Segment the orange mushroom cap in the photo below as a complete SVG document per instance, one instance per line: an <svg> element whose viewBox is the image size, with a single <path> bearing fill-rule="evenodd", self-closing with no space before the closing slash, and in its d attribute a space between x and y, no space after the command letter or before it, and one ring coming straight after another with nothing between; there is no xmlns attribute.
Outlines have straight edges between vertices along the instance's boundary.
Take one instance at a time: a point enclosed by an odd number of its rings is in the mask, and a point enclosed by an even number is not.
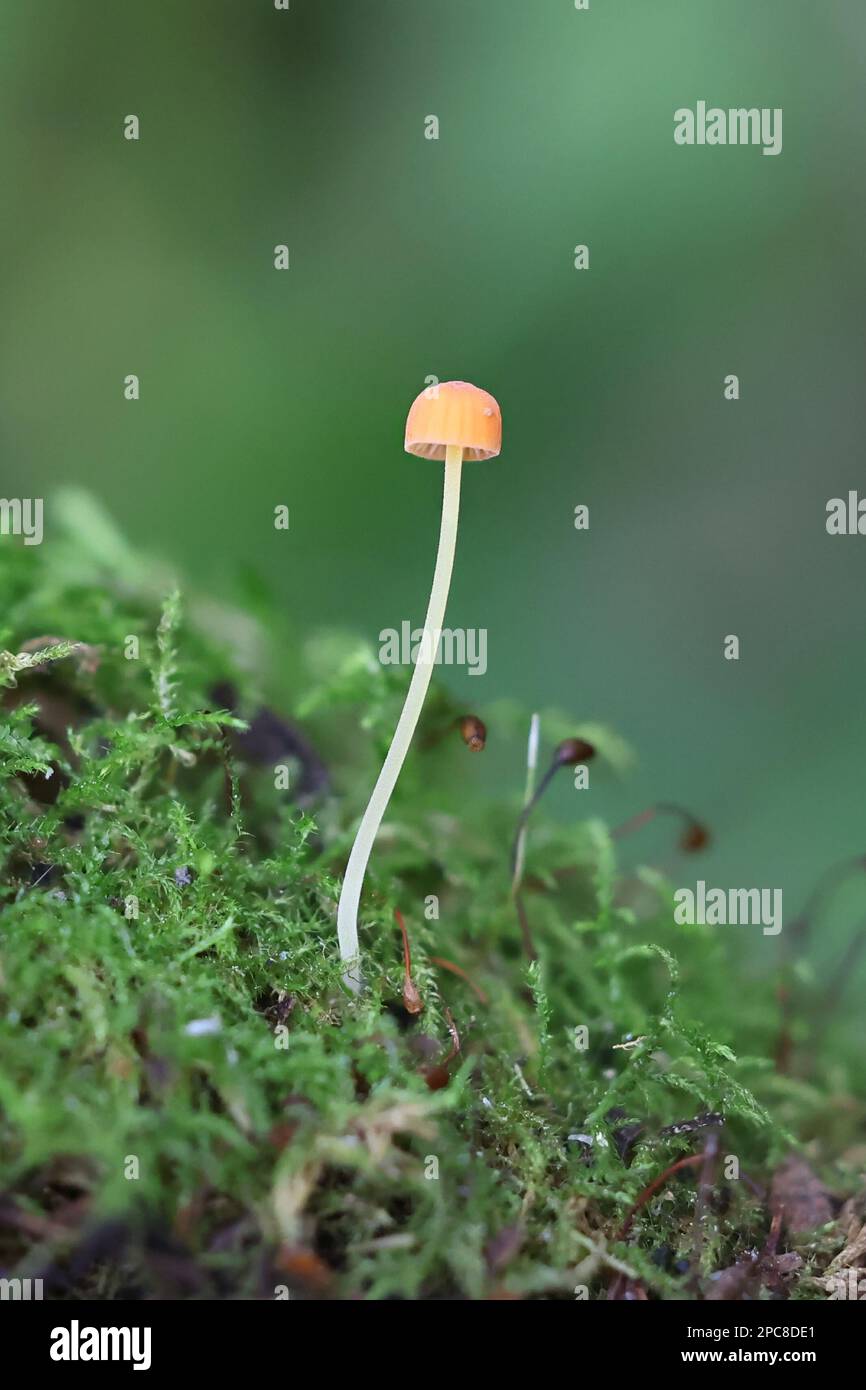
<svg viewBox="0 0 866 1390"><path fill-rule="evenodd" d="M405 452L436 460L444 460L447 446L459 446L464 450L464 459L487 459L497 456L501 450L502 425L500 408L494 397L484 390L463 381L452 381L425 389L414 402L408 414L405 438Z"/></svg>

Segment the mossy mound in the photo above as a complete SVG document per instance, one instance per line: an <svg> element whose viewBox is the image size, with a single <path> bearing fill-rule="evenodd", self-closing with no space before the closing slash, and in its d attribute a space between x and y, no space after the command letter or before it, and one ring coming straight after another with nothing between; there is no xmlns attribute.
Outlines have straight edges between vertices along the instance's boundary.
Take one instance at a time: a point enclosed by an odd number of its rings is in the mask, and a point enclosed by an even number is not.
<svg viewBox="0 0 866 1390"><path fill-rule="evenodd" d="M522 796L518 778L508 799L480 794L479 762L450 730L455 712L444 690L436 692L374 854L362 915L366 993L357 1001L342 988L334 912L351 833L401 701L406 674L388 672L358 645L318 639L277 715L266 701L279 662L249 618L179 598L78 498L63 507L66 536L38 547L0 546L2 725L0 916L0 1266L5 1275L43 1277L50 1297L575 1297L575 1290L669 1298L706 1295L714 1273L765 1247L772 1214L765 1189L794 1142L821 1137L816 1156L841 1197L855 1186L845 1155L863 1121L855 1057L813 1057L810 1079L781 1074L774 1064L780 1025L774 982L731 957L722 934L673 926L669 888L649 870L623 883L605 827L592 822L562 828L536 816L525 901L540 959L528 968L510 890L509 847ZM711 1132L719 1149L695 1223L696 1164L687 1165L623 1224L641 1192L674 1160L701 1152ZM394 909L404 913L422 1013L403 1008L403 952ZM511 710L482 710L492 744L526 726ZM784 1292L807 1292L818 1242ZM595 729L602 757L621 753L617 739ZM553 717L547 736L583 732Z"/></svg>

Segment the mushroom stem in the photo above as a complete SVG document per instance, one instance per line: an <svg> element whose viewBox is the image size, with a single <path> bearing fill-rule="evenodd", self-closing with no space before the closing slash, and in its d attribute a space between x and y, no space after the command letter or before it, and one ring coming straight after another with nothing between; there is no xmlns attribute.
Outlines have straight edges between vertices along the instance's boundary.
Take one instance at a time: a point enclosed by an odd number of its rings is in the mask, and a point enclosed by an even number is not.
<svg viewBox="0 0 866 1390"><path fill-rule="evenodd" d="M340 954L347 967L343 978L348 987L357 993L361 986L357 924L357 917L363 881L374 841L410 745L423 705L439 646L453 566L457 535L463 447L449 444L445 455L443 504L439 542L432 588L424 626L424 632L404 705L388 752L357 832L347 865L338 906L337 923Z"/></svg>

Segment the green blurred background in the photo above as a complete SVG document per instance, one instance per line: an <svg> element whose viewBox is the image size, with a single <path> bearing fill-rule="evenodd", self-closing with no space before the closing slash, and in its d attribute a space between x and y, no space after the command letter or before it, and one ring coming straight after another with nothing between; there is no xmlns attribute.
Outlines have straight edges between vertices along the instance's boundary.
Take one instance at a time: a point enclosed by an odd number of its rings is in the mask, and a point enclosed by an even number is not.
<svg viewBox="0 0 866 1390"><path fill-rule="evenodd" d="M565 0L296 0L282 13L268 0L2 0L0 10L0 165L3 171L0 426L3 495L44 496L49 544L52 500L67 483L93 491L137 545L182 565L200 590L233 599L256 578L276 594L299 641L325 623L377 640L380 628L423 617L435 550L441 468L402 454L404 413L429 376L472 379L501 400L505 433L501 460L468 466L449 623L489 629L489 674L446 673L460 697L479 712L501 695L611 723L634 745L640 761L627 782L599 775L581 808L618 821L660 797L689 805L714 829L712 852L679 868L677 881L784 888L787 921L826 865L863 849L865 638L861 594L866 540L826 536L825 502L861 485L864 412L864 200L866 7L849 0L593 0L584 14ZM677 148L673 110L697 103L784 108L784 152L768 159L756 148ZM866 889L838 906L818 947L834 958L866 905ZM273 531L273 507L291 507L291 532ZM741 637L740 662L722 659L726 633ZM740 375L740 402L723 400L723 377ZM141 376L141 401L123 400L126 374ZM291 270L273 269L275 244L289 244ZM141 118L138 144L121 135L127 113ZM590 531L572 528L577 503L591 507ZM590 270L573 269L575 244L590 245ZM651 855L668 833L634 844L631 856ZM566 783L555 790L559 813L575 814ZM441 121L439 141L423 138L428 114ZM755 950L776 954L780 943L754 935Z"/></svg>

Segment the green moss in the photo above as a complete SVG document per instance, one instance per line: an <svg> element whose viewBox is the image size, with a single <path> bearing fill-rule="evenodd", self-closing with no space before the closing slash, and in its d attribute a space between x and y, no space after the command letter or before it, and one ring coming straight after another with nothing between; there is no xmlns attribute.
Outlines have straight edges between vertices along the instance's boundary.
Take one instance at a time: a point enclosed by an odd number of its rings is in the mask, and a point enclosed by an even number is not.
<svg viewBox="0 0 866 1390"><path fill-rule="evenodd" d="M507 802L482 795L481 762L452 735L436 738L454 714L445 689L436 692L375 852L362 915L367 992L356 1002L342 989L334 924L339 881L353 826L402 697L404 680L345 639L319 637L291 667L305 672L288 692L249 619L211 609L190 621L171 580L129 554L106 522L75 497L63 508L67 537L39 548L0 547L4 707L0 736L0 1143L8 1219L0 1224L0 1263L6 1272L48 1275L54 1294L232 1296L485 1296L498 1291L570 1298L577 1283L601 1297L618 1259L663 1298L689 1292L673 1261L691 1257L694 1177L674 1181L637 1216L629 1243L615 1235L636 1196L670 1161L700 1145L703 1133L662 1134L668 1124L709 1111L725 1115L721 1149L761 1183L793 1139L810 1138L828 1107L825 1068L833 1065L837 1089L853 1084L851 1058L820 1059L811 1082L777 1076L770 1062L780 1024L771 984L729 957L718 935L672 925L669 890L654 874L642 875L651 916L621 907L612 845L603 826L533 823L528 904L540 958L527 975L511 896L508 857L523 777ZM279 688L284 712L326 751L336 791L307 800L275 789L273 762L256 765L242 736L246 721L219 707L213 689L232 680L247 721L271 689ZM704 1271L727 1265L766 1236L767 1210L744 1182L729 1182L706 1230ZM401 1011L402 953L393 913L405 912L424 1013L413 1021ZM449 1012L462 1042L447 1085L432 1091L424 1074L450 1052ZM515 728L513 711L484 709L491 745ZM433 963L432 955L459 963L487 998ZM844 1124L824 1157L834 1161L850 1138ZM621 742L595 728L594 739L618 758ZM32 639L45 636L51 659L32 660ZM622 1130L644 1126L624 1161ZM439 898L439 920L424 917L428 895ZM668 1269L651 1252L669 1246ZM302 769L287 757L294 786Z"/></svg>

